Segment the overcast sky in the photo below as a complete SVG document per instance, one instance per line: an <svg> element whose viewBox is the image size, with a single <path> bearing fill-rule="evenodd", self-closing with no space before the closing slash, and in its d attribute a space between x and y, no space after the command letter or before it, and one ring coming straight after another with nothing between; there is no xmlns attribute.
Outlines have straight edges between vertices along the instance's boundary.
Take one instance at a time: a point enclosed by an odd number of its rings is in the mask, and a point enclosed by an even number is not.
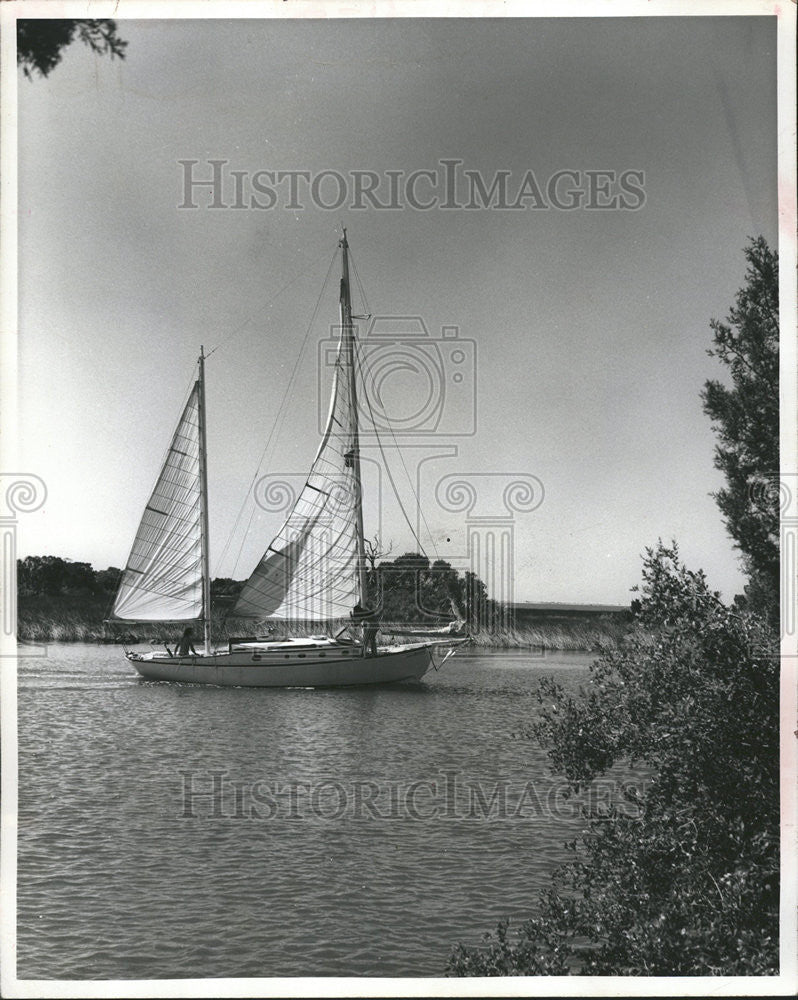
<svg viewBox="0 0 798 1000"><path fill-rule="evenodd" d="M199 347L218 348L207 364L212 561L213 574L246 577L279 524L280 515L260 512L236 562L241 533L226 544L272 428L344 224L372 314L421 317L433 339L452 326L465 345L462 381L447 380L437 433L409 437L405 464L411 477L424 458L421 502L435 545L422 535L429 553L464 565L467 515L443 509L434 484L448 476L470 477L482 492L471 516L506 516L499 497L509 479L535 476L546 490L539 508L515 514L515 599L626 603L640 576L640 555L660 537L679 541L684 558L728 598L743 587L737 558L710 493L723 483L712 462L714 437L698 398L703 382L724 372L707 353L711 317L724 318L744 277L747 239L760 234L776 246L776 18L712 18L117 22L128 56L113 62L74 44L48 79L20 80L20 417L24 468L43 477L50 491L44 509L23 519L20 554L49 554L122 567L188 387ZM338 171L351 188L351 171L372 170L387 188L389 171L437 170L445 158L490 179L505 170L511 199L531 169L548 208L414 210L402 193L399 209L324 210L304 191L302 208L289 209L284 185L273 208L209 209L207 189L194 189L195 210L183 209L184 160L197 160L196 179L211 177L210 159L226 160L224 202L234 203L233 169L248 183L257 171ZM264 473L305 474L318 444L319 347L337 318L337 280L326 285ZM584 189L588 171L640 172L645 199L638 209L558 209L546 195L547 180L564 169ZM416 547L382 477L384 503L366 505L366 531L393 541L394 555ZM397 371L383 384L386 405L405 418L426 391L413 372ZM413 505L405 469L389 446L388 459L406 505ZM423 200L436 193L422 177L415 192ZM336 185L319 189L332 202Z"/></svg>

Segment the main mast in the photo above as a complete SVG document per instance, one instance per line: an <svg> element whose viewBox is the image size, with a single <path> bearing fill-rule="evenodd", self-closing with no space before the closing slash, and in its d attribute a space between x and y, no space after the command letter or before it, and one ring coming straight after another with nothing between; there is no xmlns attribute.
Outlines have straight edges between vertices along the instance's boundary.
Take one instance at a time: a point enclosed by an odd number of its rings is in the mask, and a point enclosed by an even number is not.
<svg viewBox="0 0 798 1000"><path fill-rule="evenodd" d="M209 656L211 652L211 600L209 560L209 537L206 418L204 367L204 347L201 346L199 360L199 392L198 396L199 408L198 416L199 424L199 464L201 497L200 518L202 591L202 614L204 637L204 653Z"/></svg>
<svg viewBox="0 0 798 1000"><path fill-rule="evenodd" d="M368 580L366 566L362 505L362 488L359 446L357 392L355 367L354 338L349 281L348 243L344 227L340 246L342 250L342 273L340 301L344 343L345 347L349 380L352 435L351 449L356 497L355 501L358 569L361 607L368 608Z"/></svg>

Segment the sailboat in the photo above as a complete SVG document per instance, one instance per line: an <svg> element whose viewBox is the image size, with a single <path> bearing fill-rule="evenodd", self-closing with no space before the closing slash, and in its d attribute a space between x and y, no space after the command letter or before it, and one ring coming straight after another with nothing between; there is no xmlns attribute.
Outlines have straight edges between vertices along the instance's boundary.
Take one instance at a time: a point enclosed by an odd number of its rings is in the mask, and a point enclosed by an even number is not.
<svg viewBox="0 0 798 1000"><path fill-rule="evenodd" d="M246 582L229 617L264 622L346 623L337 633L275 638L273 624L268 634L228 638L224 644L213 644L209 560L208 497L204 348L200 350L197 376L170 442L165 461L145 509L114 602L111 623L201 623L203 647L197 652L189 641L173 649L125 652L139 674L151 680L232 686L283 687L329 687L393 683L419 679L432 667L436 653L444 661L470 638L448 633L425 641L377 647L375 613L371 609L363 526L355 330L350 296L349 249L345 228L341 239L340 334L326 426L309 474L293 508Z"/></svg>

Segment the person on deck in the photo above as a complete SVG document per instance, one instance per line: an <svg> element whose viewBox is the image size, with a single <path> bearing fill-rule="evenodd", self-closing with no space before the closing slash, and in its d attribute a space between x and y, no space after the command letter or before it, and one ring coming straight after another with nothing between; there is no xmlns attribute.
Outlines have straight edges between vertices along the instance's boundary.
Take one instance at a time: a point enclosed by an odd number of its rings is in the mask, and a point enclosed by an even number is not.
<svg viewBox="0 0 798 1000"><path fill-rule="evenodd" d="M198 655L192 641L193 632L192 628L187 627L184 632L175 651L176 656Z"/></svg>
<svg viewBox="0 0 798 1000"><path fill-rule="evenodd" d="M362 626L363 632L363 643L364 651L373 656L377 656L377 646L376 641L379 628L376 611L363 608L358 602L352 612L351 616L354 623Z"/></svg>

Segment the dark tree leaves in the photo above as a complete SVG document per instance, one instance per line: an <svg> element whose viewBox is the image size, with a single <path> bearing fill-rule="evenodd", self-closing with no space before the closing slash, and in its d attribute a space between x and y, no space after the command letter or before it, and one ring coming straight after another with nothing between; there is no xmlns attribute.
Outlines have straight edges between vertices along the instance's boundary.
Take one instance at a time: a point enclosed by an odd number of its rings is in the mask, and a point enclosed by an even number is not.
<svg viewBox="0 0 798 1000"><path fill-rule="evenodd" d="M779 663L772 650L772 630L761 617L725 606L708 587L704 575L681 565L676 548L661 545L646 557L637 626L593 665L588 686L575 697L551 680L540 690L541 712L532 732L548 750L552 764L578 789L614 765L632 762L651 776L642 792L628 787L613 807L587 813L585 833L572 845L573 860L558 871L550 889L541 894L535 915L512 932L504 922L481 948L458 946L449 958L448 975L763 975L778 972L779 886Z"/></svg>
<svg viewBox="0 0 798 1000"><path fill-rule="evenodd" d="M127 42L117 38L115 21L108 19L86 20L52 19L19 19L17 23L17 61L27 78L32 79L35 72L46 77L61 61L63 49L70 44L76 37L96 53L124 58Z"/></svg>
<svg viewBox="0 0 798 1000"><path fill-rule="evenodd" d="M726 607L700 572L690 572L679 560L676 545L648 550L632 631L592 666L589 684L574 697L552 680L540 685L541 714L532 731L576 791L615 765L638 764L652 776L643 794L628 790L624 800L639 810L635 817L619 807L586 816L586 830L572 846L574 860L557 871L551 888L540 896L537 914L511 934L505 921L480 950L459 945L449 958L449 975L589 974L644 975L764 975L779 972L779 660L775 654L779 591L779 495L778 262L761 237L746 248L747 278L725 323L713 320L714 346L710 353L727 365L730 385L707 381L701 398L718 436L715 460L727 483L715 496L750 578L745 600Z"/></svg>
<svg viewBox="0 0 798 1000"><path fill-rule="evenodd" d="M462 575L445 560L438 559L431 564L427 557L418 553L406 553L391 561L382 561L375 569L374 595L379 604L382 621L405 622L437 622L450 620L453 616L462 619L475 627L483 626L496 617L495 602L488 598L486 584L475 574L468 570Z"/></svg>
<svg viewBox="0 0 798 1000"><path fill-rule="evenodd" d="M778 612L779 588L779 368L778 259L760 236L744 250L748 264L745 286L739 291L725 323L713 319L714 348L708 352L726 364L732 385L728 386L716 380L708 381L702 393L704 408L718 437L714 465L724 473L727 486L714 494L728 530L741 553L749 582L749 604L774 616Z"/></svg>

